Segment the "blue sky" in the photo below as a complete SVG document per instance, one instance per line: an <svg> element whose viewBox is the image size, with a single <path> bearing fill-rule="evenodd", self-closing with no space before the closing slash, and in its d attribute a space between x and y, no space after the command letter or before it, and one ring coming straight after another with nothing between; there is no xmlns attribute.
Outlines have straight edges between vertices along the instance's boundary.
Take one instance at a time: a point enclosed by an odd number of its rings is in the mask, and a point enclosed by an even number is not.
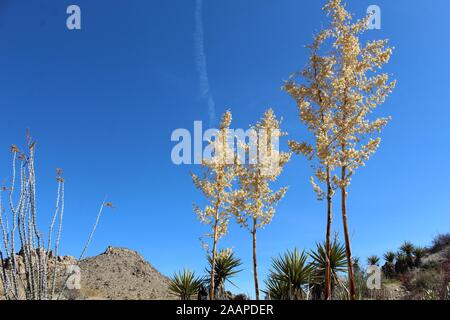
<svg viewBox="0 0 450 320"><path fill-rule="evenodd" d="M175 0L130 1L82 0L72 1L40 0L22 1L0 0L0 151L0 180L10 179L10 144L24 145L25 132L28 127L38 142L37 160L40 224L45 230L50 218L56 189L54 168L63 167L66 183L66 212L61 250L66 254L78 255L94 221L98 207L106 194L117 208L105 213L88 253L95 256L109 245L127 247L139 251L157 269L168 275L185 266L202 273L206 262L199 239L206 230L192 213L192 201L202 203L202 196L192 185L189 172L199 170L194 166L176 166L172 164L170 134L179 127L192 130L195 119L209 124L208 104L201 92L199 77L195 14L196 2ZM405 240L426 246L437 233L450 231L449 145L450 91L450 44L448 40L450 2L446 0L424 1L348 1L349 9L360 18L371 4L380 5L382 12L382 29L369 32L368 38L389 38L396 51L386 70L399 79L395 92L379 110L379 115L392 115L393 120L382 134L383 142L377 154L355 176L349 192L349 219L354 254L362 258L396 248ZM274 0L204 0L202 9L203 43L210 96L214 99L216 116L230 108L234 116L234 128L247 128L270 106L284 119L283 126L291 138L302 139L308 135L298 120L294 101L280 89L284 79L307 63L307 51L304 47L327 20L320 11L324 1ZM309 183L310 163L296 156L287 166L277 185L290 185L288 193L279 206L273 223L259 234L259 261L261 280L265 278L271 257L294 247L310 249L325 236L325 203L318 202ZM251 267L251 239L247 232L233 225L220 247L233 247L246 268L235 281L240 291L253 294ZM66 27L66 7L74 2L82 9L82 31L69 31ZM334 230L341 233L341 219L336 209Z"/></svg>

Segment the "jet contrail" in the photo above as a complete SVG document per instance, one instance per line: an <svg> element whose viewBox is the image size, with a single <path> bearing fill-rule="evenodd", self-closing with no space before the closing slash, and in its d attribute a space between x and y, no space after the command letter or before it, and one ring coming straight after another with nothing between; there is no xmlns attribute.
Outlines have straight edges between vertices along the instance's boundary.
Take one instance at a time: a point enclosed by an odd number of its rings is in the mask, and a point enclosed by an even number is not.
<svg viewBox="0 0 450 320"><path fill-rule="evenodd" d="M207 69L206 55L204 49L204 34L203 30L202 7L202 0L196 0L195 19L195 32L194 36L195 46L195 53L196 65L199 76L199 81L200 93L202 98L207 103L210 125L214 124L215 118L215 103L214 98L211 92L210 87Z"/></svg>

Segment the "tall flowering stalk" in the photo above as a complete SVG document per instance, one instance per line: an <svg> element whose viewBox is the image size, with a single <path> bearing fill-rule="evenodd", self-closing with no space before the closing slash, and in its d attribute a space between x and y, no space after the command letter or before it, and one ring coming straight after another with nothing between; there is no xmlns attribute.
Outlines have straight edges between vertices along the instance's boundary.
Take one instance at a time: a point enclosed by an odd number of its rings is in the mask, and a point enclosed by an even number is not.
<svg viewBox="0 0 450 320"><path fill-rule="evenodd" d="M233 182L236 176L235 164L235 153L229 138L229 129L232 119L232 114L228 111L222 117L219 129L214 140L209 142L208 148L213 151L210 157L203 159L202 164L204 171L202 176L192 175L193 182L196 188L200 190L208 200L208 204L201 210L198 205L194 205L194 210L201 222L207 225L211 228L211 232L206 235L212 239L212 258L210 292L210 299L215 300L215 267L217 256L217 244L220 239L227 234L229 221L232 210L233 194Z"/></svg>
<svg viewBox="0 0 450 320"><path fill-rule="evenodd" d="M315 37L313 43L309 48L311 52L308 64L304 70L293 75L286 83L284 88L297 103L300 121L304 123L314 137L314 142L310 144L306 142L289 141L289 146L294 153L303 155L310 160L314 160L315 176L319 182L318 185L312 176L311 182L319 200L327 199L327 216L326 239L325 243L326 255L324 298L329 299L331 295L331 268L330 264L331 246L332 208L332 199L336 187L334 181L338 180L333 174L337 161L335 144L332 142L335 138L334 108L335 100L332 94L332 81L334 74L334 68L336 60L332 55L322 57L319 53L321 47L331 34L330 30L324 30ZM320 184L326 185L326 192L321 188Z"/></svg>
<svg viewBox="0 0 450 320"><path fill-rule="evenodd" d="M350 291L350 298L355 299L355 291L347 213L347 189L356 170L366 162L376 151L381 141L380 137L376 137L387 124L390 118L383 118L373 119L372 114L375 109L384 102L395 86L396 81L390 81L387 73L380 73L381 68L390 60L393 50L388 44L388 40L379 40L371 41L364 45L361 44L360 36L368 30L368 23L370 15L353 23L352 16L346 9L341 0L329 0L323 10L331 17L331 35L333 43L333 50L336 61L332 83L332 96L335 100L334 131L336 138L334 142L339 149L338 154L338 166L341 170L340 178L338 184L341 191L341 205L345 239Z"/></svg>
<svg viewBox="0 0 450 320"><path fill-rule="evenodd" d="M287 188L283 187L276 191L272 190L270 184L274 182L282 172L284 166L289 160L292 154L278 151L278 143L279 137L284 134L280 131L280 123L277 119L272 109L269 109L258 123L253 127L250 145L245 146L249 153L249 162L239 166L239 171L238 175L239 183L239 189L236 191L234 213L239 224L251 232L252 237L253 255L253 269L256 300L259 300L259 291L257 261L257 230L264 227L271 222L275 212L275 206L285 195ZM254 152L251 151L252 147Z"/></svg>
<svg viewBox="0 0 450 320"><path fill-rule="evenodd" d="M372 41L363 46L360 41L360 35L368 30L369 16L354 22L341 0L329 0L323 10L331 19L331 26L318 34L310 47L311 55L307 68L299 74L305 79L304 84L297 84L291 79L284 87L297 102L300 113L300 118L314 135L316 144L312 146L306 143L290 142L291 149L297 153L301 153L318 162L316 176L318 180L326 185L328 191L324 192L312 179L312 184L320 199L327 198L327 223L326 246L327 256L325 294L326 300L331 295L331 272L329 258L331 249L330 238L332 219L332 199L335 187L341 189L341 206L346 248L350 293L350 297L354 300L355 292L346 204L348 187L354 171L365 163L380 145L380 138L374 136L386 126L390 118L382 118L371 120L371 114L385 99L395 86L395 81L389 82L389 75L379 72L383 65L388 62L392 54L392 48L387 46L387 40ZM340 177L333 174L335 168L340 168ZM321 52L328 52L320 56Z"/></svg>

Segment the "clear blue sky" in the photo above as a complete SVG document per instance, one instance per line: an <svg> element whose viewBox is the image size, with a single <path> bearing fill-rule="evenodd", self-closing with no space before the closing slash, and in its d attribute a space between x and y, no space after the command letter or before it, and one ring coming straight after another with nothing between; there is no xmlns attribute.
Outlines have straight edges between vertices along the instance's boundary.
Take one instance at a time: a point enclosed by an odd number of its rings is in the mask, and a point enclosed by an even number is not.
<svg viewBox="0 0 450 320"><path fill-rule="evenodd" d="M64 254L78 255L94 221L98 207L106 193L118 209L106 211L88 253L95 256L109 245L128 247L140 252L159 270L168 275L185 266L202 273L206 262L198 238L206 231L192 211L192 201L202 203L202 196L192 185L189 171L199 170L193 166L176 167L171 161L171 132L177 128L192 128L194 119L209 123L208 106L200 91L195 32L195 1L160 0L156 1L57 0L23 1L0 0L0 169L0 180L9 179L10 143L23 146L26 128L30 128L38 143L37 159L40 226L47 226L52 210L55 188L55 167L63 167L66 180L66 211L62 248ZM368 38L389 38L396 49L393 59L386 69L398 79L398 87L380 111L380 115L390 114L394 118L384 132L380 150L354 178L349 197L349 219L354 254L362 258L396 248L406 239L425 246L437 233L450 231L449 143L450 97L450 44L448 40L450 2L446 0L423 1L349 0L349 9L360 18L370 4L378 4L382 10L382 29L371 31ZM283 80L306 64L307 52L304 46L326 21L321 11L324 1L274 0L203 0L204 53L206 57L210 91L218 115L228 108L233 111L236 127L246 128L270 105L284 120L284 128L292 138L301 139L307 133L298 121L294 102L280 89ZM273 223L259 234L259 261L261 280L265 278L272 257L289 248L311 248L325 236L325 203L317 202L309 183L311 168L306 160L295 156L280 179L280 185L290 185L289 192L280 204ZM232 247L243 260L245 269L236 281L240 291L252 293L251 254L250 235L233 225L220 247ZM74 2L82 9L82 31L66 30L66 7ZM334 229L340 233L342 224L337 210Z"/></svg>

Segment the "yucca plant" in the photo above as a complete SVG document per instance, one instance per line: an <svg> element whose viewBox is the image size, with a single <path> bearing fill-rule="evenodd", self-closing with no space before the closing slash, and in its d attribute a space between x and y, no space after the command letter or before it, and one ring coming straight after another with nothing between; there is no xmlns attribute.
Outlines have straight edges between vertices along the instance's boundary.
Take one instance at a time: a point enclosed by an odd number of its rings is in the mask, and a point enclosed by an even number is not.
<svg viewBox="0 0 450 320"><path fill-rule="evenodd" d="M402 252L406 255L412 255L414 250L414 245L410 242L406 241L401 245L400 250Z"/></svg>
<svg viewBox="0 0 450 320"><path fill-rule="evenodd" d="M389 79L390 75L382 71L384 65L389 62L393 49L388 44L388 40L376 40L363 43L368 28L369 14L362 19L354 20L354 15L349 12L343 0L328 0L323 10L332 21L326 31L330 36L321 51L330 53L334 61L331 68L325 71L331 76L327 81L332 85L331 95L325 98L334 106L330 121L336 126L331 129L338 133L335 140L328 143L329 147L339 149L337 165L341 168L336 168L340 173L339 179L334 179L341 192L341 208L348 267L348 277L350 298L355 300L355 288L353 272L351 246L347 207L347 201L352 180L358 169L362 167L376 151L381 142L380 133L389 121L390 117L377 117L374 112L384 102L397 83ZM304 118L309 116L309 108L306 108ZM323 133L323 140L328 137Z"/></svg>
<svg viewBox="0 0 450 320"><path fill-rule="evenodd" d="M314 290L313 290L315 298L320 298L325 289L327 259L326 247L326 243L316 243L316 250L309 253L310 256L313 260L311 264L314 268L313 273ZM347 264L345 246L335 239L331 244L330 257L331 286L330 296L332 296L335 285L339 282L339 273L347 273Z"/></svg>
<svg viewBox="0 0 450 320"><path fill-rule="evenodd" d="M243 270L238 268L243 264L240 258L235 257L234 252L230 249L225 249L219 251L216 258L214 275L215 277L214 281L216 285L215 290L215 296L220 299L224 297L225 289L225 283L228 282L235 286L235 285L230 279ZM207 256L209 267L206 271L208 275L203 281L207 284L211 283L210 275L213 263L213 259L211 255Z"/></svg>
<svg viewBox="0 0 450 320"><path fill-rule="evenodd" d="M266 290L262 291L266 294L268 300L290 300L290 295L289 284L285 281L280 281L274 274L270 274L265 282Z"/></svg>
<svg viewBox="0 0 450 320"><path fill-rule="evenodd" d="M414 259L414 266L417 268L421 266L422 264L422 259L425 255L426 254L426 250L424 248L420 247L415 247L413 251Z"/></svg>
<svg viewBox="0 0 450 320"><path fill-rule="evenodd" d="M378 256L372 255L374 256L369 256L367 259L368 264L371 266L378 266L380 259Z"/></svg>
<svg viewBox="0 0 450 320"><path fill-rule="evenodd" d="M291 154L284 152L278 152L276 142L281 137L287 134L280 131L280 122L272 109L268 109L264 114L260 121L251 127L255 134L250 143L242 147L249 152L249 164L239 165L238 176L238 189L235 193L235 206L233 212L239 225L251 233L252 241L253 272L255 292L255 299L259 300L260 292L259 285L257 251L257 232L271 223L276 211L275 207L287 192L287 186L274 190L272 184L276 181L283 170L284 165L290 160ZM253 147L257 155L255 159L252 153Z"/></svg>
<svg viewBox="0 0 450 320"><path fill-rule="evenodd" d="M397 252L396 256L395 271L398 274L402 274L408 271L408 259L406 255L402 252Z"/></svg>
<svg viewBox="0 0 450 320"><path fill-rule="evenodd" d="M406 262L409 269L412 269L414 266L414 257L413 255L415 247L414 246L411 242L406 241L401 245L400 250L405 256L406 258Z"/></svg>
<svg viewBox="0 0 450 320"><path fill-rule="evenodd" d="M169 279L169 290L176 296L181 300L191 300L192 297L198 294L199 289L202 283L202 278L196 277L195 272L191 271L185 268L184 270L174 274L172 278Z"/></svg>
<svg viewBox="0 0 450 320"><path fill-rule="evenodd" d="M382 268L383 272L386 277L391 278L395 275L395 260L396 256L395 252L389 251L383 255L383 259L385 260L385 263Z"/></svg>
<svg viewBox="0 0 450 320"><path fill-rule="evenodd" d="M383 258L386 262L387 263L394 264L395 259L396 255L395 252L391 251L386 252L383 256Z"/></svg>
<svg viewBox="0 0 450 320"><path fill-rule="evenodd" d="M270 299L275 299L275 297L279 295L280 290L271 291L271 289L281 289L282 294L284 292L283 298L287 298L287 300L301 300L307 298L306 290L308 290L312 279L313 266L307 262L308 255L303 251L301 253L296 249L293 251L288 251L277 258L273 258L271 270L267 281L266 282L266 290L265 292Z"/></svg>
<svg viewBox="0 0 450 320"><path fill-rule="evenodd" d="M206 236L211 238L212 246L211 250L212 256L212 265L210 279L211 279L209 296L210 300L214 300L215 286L214 280L216 278L214 274L215 270L214 264L216 263L218 241L228 233L228 227L231 214L232 203L234 202L232 189L233 183L236 178L235 161L229 161L229 155L234 154L234 150L230 144L229 137L229 130L233 116L229 110L222 115L220 126L220 130L215 132L215 137L209 141L208 148L215 151L202 160L203 175L190 174L192 178L195 187L201 191L207 200L206 206L202 208L194 204L194 211L197 215L202 223L207 225L210 230Z"/></svg>

